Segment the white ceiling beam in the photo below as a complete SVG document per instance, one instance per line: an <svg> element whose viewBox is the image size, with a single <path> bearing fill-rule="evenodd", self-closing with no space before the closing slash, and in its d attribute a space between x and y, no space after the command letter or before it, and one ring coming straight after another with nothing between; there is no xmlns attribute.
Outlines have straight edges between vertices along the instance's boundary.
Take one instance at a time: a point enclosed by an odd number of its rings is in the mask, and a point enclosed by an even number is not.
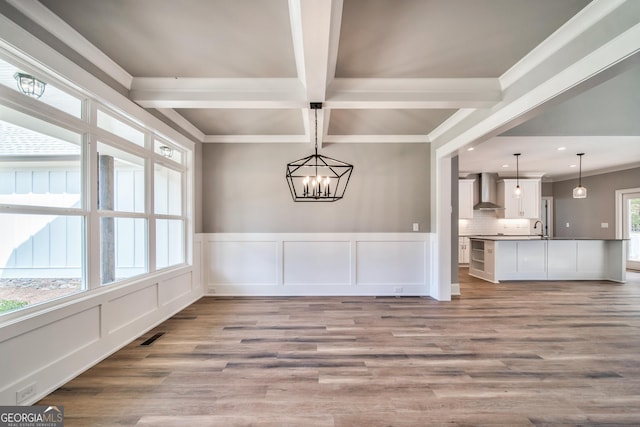
<svg viewBox="0 0 640 427"><path fill-rule="evenodd" d="M616 10L628 0L608 0L604 1L595 1L580 11L574 16L532 50L528 54L515 64L500 77L501 84L504 89L508 88L531 72L542 63L549 60L553 55L573 41L580 37L585 32L595 25L605 17Z"/></svg>
<svg viewBox="0 0 640 427"><path fill-rule="evenodd" d="M68 46L86 59L127 89L130 89L133 77L125 70L54 13L36 0L8 0L9 3L29 18L59 39Z"/></svg>
<svg viewBox="0 0 640 427"><path fill-rule="evenodd" d="M333 82L336 73L337 61L339 44L341 29L341 23L343 8L343 0L332 0L331 19L331 25L329 37L329 50L328 55L327 78L327 87Z"/></svg>
<svg viewBox="0 0 640 427"><path fill-rule="evenodd" d="M430 109L485 108L493 106L502 99L502 92L499 79L495 78L335 78L329 88L326 103L327 108L356 109Z"/></svg>
<svg viewBox="0 0 640 427"><path fill-rule="evenodd" d="M145 108L292 108L304 108L308 107L304 89L299 80L295 78L134 78L130 94L131 99Z"/></svg>
<svg viewBox="0 0 640 427"><path fill-rule="evenodd" d="M429 143L430 141L426 135L325 135L324 140L325 144L333 143Z"/></svg>
<svg viewBox="0 0 640 427"><path fill-rule="evenodd" d="M206 135L203 139L203 143L308 143L309 139L308 135L241 135L236 134L232 135Z"/></svg>
<svg viewBox="0 0 640 427"><path fill-rule="evenodd" d="M307 95L301 82L294 78L134 78L130 98L144 107L157 108L308 108ZM403 109L448 108L471 108L490 107L500 101L502 97L499 80L491 78L447 79L336 78L330 86L329 95L324 104L323 108L356 108L371 109L398 108Z"/></svg>
<svg viewBox="0 0 640 427"><path fill-rule="evenodd" d="M631 16L640 16L640 3L632 0L614 2L617 6L612 9L607 1L594 0L580 16L591 24L587 25L577 19L572 20L573 25L578 26L581 32L573 37L570 45L565 46L560 50L543 55L536 53L539 64L510 84L510 88L505 93L505 98L490 110L477 110L461 115L455 120L449 120L430 133L430 138L436 147L436 157L441 158L453 154L466 145L486 140L539 113L549 106L582 92L633 66L640 64L640 21L627 19ZM610 22L628 23L626 29L609 25ZM592 14L598 12L600 19L594 19ZM546 45L559 48L550 41ZM555 32L551 37L564 35ZM593 37L593 33L598 33L598 37Z"/></svg>
<svg viewBox="0 0 640 427"><path fill-rule="evenodd" d="M160 108L156 110L178 125L179 127L183 129L192 136L199 142L203 142L206 135L185 118L173 109L168 109Z"/></svg>
<svg viewBox="0 0 640 427"><path fill-rule="evenodd" d="M326 90L328 79L329 57L329 49L331 37L331 30L334 2L338 6L337 2L328 0L289 0L289 7L292 35L298 76L306 90L306 97L309 102L324 102L326 95Z"/></svg>

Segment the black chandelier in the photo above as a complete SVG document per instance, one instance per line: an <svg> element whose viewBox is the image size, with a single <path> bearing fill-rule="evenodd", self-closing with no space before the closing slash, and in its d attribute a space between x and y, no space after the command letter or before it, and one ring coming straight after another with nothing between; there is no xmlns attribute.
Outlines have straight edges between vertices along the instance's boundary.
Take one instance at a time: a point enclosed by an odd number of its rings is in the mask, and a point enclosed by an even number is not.
<svg viewBox="0 0 640 427"><path fill-rule="evenodd" d="M287 164L286 177L292 197L295 202L332 202L342 199L346 190L353 169L353 165L325 156L318 154L318 132L317 111L322 108L322 103L310 103L310 107L315 113L315 154L292 162Z"/></svg>
<svg viewBox="0 0 640 427"><path fill-rule="evenodd" d="M45 82L41 81L33 76L25 73L15 72L14 77L16 80L18 88L23 94L39 99L43 94L46 86Z"/></svg>

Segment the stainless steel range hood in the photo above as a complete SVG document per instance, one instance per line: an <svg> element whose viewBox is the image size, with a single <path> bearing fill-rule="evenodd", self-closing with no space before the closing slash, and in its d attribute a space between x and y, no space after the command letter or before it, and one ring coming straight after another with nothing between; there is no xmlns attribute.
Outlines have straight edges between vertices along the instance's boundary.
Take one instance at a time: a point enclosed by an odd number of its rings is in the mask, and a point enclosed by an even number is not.
<svg viewBox="0 0 640 427"><path fill-rule="evenodd" d="M480 202L475 205L473 209L476 210L495 210L502 209L504 208L497 204L497 181L498 175L494 173L481 173L479 177L480 185Z"/></svg>

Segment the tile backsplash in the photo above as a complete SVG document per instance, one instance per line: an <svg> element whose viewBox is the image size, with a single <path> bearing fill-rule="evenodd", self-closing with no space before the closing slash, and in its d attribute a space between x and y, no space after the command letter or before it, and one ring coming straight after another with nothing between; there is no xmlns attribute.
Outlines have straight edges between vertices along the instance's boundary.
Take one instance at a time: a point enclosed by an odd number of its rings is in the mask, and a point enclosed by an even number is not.
<svg viewBox="0 0 640 427"><path fill-rule="evenodd" d="M473 212L473 219L459 219L459 236L470 235L495 235L501 233L507 235L521 235L536 234L532 230L534 222L528 219L497 219L494 211L480 211L478 210Z"/></svg>

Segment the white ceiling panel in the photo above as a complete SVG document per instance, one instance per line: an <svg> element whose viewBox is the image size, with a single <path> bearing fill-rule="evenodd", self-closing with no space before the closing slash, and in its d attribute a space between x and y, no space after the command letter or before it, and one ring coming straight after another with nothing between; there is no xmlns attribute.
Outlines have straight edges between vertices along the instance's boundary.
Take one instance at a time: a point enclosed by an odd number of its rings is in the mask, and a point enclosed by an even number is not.
<svg viewBox="0 0 640 427"><path fill-rule="evenodd" d="M287 0L81 0L41 0L43 4L60 17L134 77L296 77L296 71Z"/></svg>
<svg viewBox="0 0 640 427"><path fill-rule="evenodd" d="M7 1L128 89L130 98L145 108L155 108L200 141L213 143L270 142L312 143L311 114L306 108L310 102L324 102L325 109L319 113L320 143L405 142L426 143L452 133L450 128L473 112L490 115L508 95L513 76L537 73L536 62L543 58L565 58L567 46L603 36L602 27L591 32L591 26L600 21L622 33L640 13L640 6L632 1L581 0L82 0ZM558 105L542 104L539 115L482 144L477 138L474 152L459 151L462 172L502 171L514 152L521 151L523 171L553 178L567 175L567 164L577 151L585 152L584 167L587 172L631 165L638 156L640 128L640 68L629 71ZM565 157L559 157L556 147L566 145Z"/></svg>
<svg viewBox="0 0 640 427"><path fill-rule="evenodd" d="M287 109L177 109L176 111L208 135L299 135L305 133L301 110Z"/></svg>
<svg viewBox="0 0 640 427"><path fill-rule="evenodd" d="M333 109L330 114L329 135L409 135L413 134L426 135L453 114L456 110L434 110L430 109L412 110L397 110L375 109L362 110L344 109Z"/></svg>
<svg viewBox="0 0 640 427"><path fill-rule="evenodd" d="M414 78L467 77L498 77L574 15L588 4L587 0L344 0L344 5L336 73L336 77L410 77Z"/></svg>

